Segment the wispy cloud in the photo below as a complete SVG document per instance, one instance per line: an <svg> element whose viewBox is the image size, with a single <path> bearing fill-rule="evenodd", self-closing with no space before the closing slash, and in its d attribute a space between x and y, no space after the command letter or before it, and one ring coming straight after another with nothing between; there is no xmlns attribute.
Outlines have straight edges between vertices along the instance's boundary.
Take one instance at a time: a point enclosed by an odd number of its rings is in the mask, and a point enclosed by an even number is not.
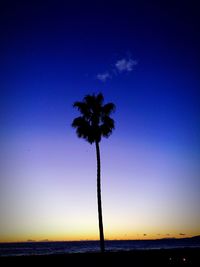
<svg viewBox="0 0 200 267"><path fill-rule="evenodd" d="M132 59L130 57L128 58L123 58L119 60L116 61L116 62L110 70L105 72L99 73L96 75L96 79L97 79L102 82L106 82L109 79L113 78L113 76L117 76L122 74L123 73L130 72L134 70L134 65L135 67L138 63L137 61Z"/></svg>
<svg viewBox="0 0 200 267"><path fill-rule="evenodd" d="M184 233L179 233L180 236L184 236L186 234Z"/></svg>
<svg viewBox="0 0 200 267"><path fill-rule="evenodd" d="M117 61L115 65L116 69L120 72L121 72L125 71L130 72L132 71L134 66L138 64L136 60L128 59L123 58L123 59Z"/></svg>
<svg viewBox="0 0 200 267"><path fill-rule="evenodd" d="M97 74L96 78L101 81L103 82L107 82L105 81L111 78L113 77L108 73L110 72L104 72L106 73L101 73Z"/></svg>

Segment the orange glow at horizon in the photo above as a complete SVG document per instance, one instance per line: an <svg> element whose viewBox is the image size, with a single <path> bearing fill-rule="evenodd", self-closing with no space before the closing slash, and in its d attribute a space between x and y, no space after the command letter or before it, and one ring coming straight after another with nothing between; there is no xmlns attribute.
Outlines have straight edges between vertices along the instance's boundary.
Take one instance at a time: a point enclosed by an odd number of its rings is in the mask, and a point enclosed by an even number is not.
<svg viewBox="0 0 200 267"><path fill-rule="evenodd" d="M99 240L99 236L98 232L93 232L83 233L76 231L78 232L68 233L52 233L48 232L40 234L38 233L32 233L30 232L29 234L25 233L18 234L10 234L4 235L0 237L0 242L29 242L34 241L32 242L51 241L94 241ZM173 232L169 233L163 232L157 233L158 231L154 233L149 233L148 231L144 232L128 232L125 234L122 232L111 232L105 231L105 240L147 240L151 239L174 238L182 238L195 236L200 235L200 233L196 231L192 231L185 233Z"/></svg>

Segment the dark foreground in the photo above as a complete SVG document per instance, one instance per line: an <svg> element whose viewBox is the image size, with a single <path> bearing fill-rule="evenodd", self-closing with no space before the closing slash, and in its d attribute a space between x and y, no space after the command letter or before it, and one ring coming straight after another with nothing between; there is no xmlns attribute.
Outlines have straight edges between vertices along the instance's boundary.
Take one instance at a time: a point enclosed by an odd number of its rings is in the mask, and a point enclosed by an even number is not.
<svg viewBox="0 0 200 267"><path fill-rule="evenodd" d="M32 264L45 265L45 266L49 264L51 266L55 264L58 266L136 266L161 266L159 267L168 266L200 266L200 248L189 248L185 249L172 249L150 250L138 250L126 252L107 252L103 254L99 253L77 253L57 255L58 254L50 255L24 256L4 257L0 257L0 266L29 266Z"/></svg>

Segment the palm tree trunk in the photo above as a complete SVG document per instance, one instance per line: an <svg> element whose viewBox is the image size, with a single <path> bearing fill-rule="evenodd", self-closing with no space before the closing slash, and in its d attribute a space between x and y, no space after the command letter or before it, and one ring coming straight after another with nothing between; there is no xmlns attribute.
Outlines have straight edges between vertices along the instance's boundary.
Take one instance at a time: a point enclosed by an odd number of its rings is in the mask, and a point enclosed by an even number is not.
<svg viewBox="0 0 200 267"><path fill-rule="evenodd" d="M102 213L101 196L101 173L100 156L100 151L99 144L100 143L96 142L96 147L97 165L97 193L98 209L99 227L100 240L100 244L101 252L104 252L105 250L104 238L103 225Z"/></svg>

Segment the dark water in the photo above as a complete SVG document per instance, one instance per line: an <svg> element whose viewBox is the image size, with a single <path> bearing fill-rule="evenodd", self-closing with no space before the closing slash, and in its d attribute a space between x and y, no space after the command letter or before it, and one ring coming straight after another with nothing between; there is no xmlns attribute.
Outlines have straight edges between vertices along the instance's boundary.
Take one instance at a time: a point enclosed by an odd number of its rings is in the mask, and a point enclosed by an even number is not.
<svg viewBox="0 0 200 267"><path fill-rule="evenodd" d="M12 256L33 255L56 254L74 253L97 252L99 251L99 241L79 241L77 242L38 242L16 243L0 243L0 256ZM164 249L177 248L200 247L200 239L173 239L151 240L145 240L123 241L106 241L106 251L126 251L138 249Z"/></svg>

